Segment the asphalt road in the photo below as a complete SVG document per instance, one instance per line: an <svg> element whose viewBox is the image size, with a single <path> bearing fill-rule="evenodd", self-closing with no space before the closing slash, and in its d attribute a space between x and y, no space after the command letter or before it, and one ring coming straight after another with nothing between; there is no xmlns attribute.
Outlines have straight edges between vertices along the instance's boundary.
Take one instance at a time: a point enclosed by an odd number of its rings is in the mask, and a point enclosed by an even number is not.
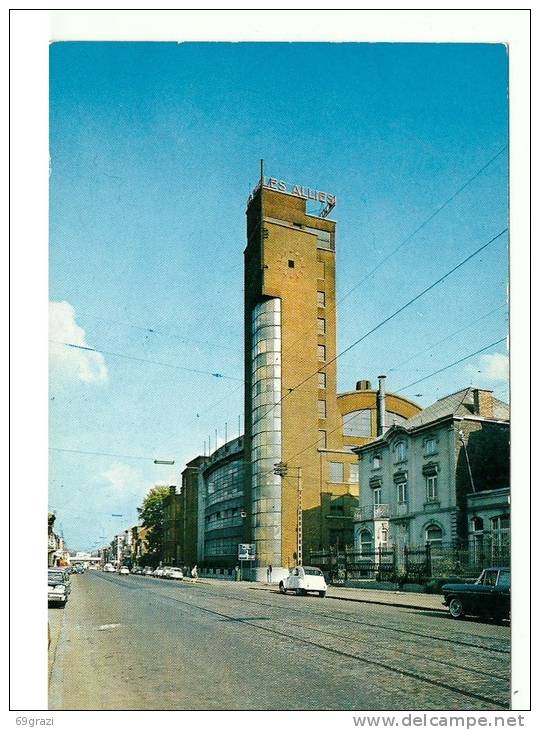
<svg viewBox="0 0 540 730"><path fill-rule="evenodd" d="M73 589L66 609L50 608L51 644L49 652L49 709L195 709L306 710L501 710L509 708L510 627L472 620L454 621L445 613L305 597L253 590L248 584L196 584L166 581L142 576L124 576L95 572L72 576Z"/></svg>

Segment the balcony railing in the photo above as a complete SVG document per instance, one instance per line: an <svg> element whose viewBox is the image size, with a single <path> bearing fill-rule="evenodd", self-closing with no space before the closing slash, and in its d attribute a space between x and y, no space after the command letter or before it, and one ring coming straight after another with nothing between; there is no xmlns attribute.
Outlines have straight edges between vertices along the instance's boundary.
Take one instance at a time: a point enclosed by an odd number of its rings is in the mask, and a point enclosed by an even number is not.
<svg viewBox="0 0 540 730"><path fill-rule="evenodd" d="M354 510L354 522L371 521L381 519L387 519L389 516L389 504L380 504L376 505L364 506Z"/></svg>

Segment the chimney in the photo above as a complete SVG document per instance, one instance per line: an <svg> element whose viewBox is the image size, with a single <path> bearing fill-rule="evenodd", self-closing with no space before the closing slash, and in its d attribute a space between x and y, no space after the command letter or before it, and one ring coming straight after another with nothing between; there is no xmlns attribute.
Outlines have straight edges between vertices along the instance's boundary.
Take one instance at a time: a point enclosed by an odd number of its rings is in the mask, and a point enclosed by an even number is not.
<svg viewBox="0 0 540 730"><path fill-rule="evenodd" d="M377 436L383 435L385 428L385 382L386 376L383 375L378 376L379 386L377 394Z"/></svg>
<svg viewBox="0 0 540 730"><path fill-rule="evenodd" d="M493 391L477 389L473 389L473 394L474 414L487 418L493 418Z"/></svg>
<svg viewBox="0 0 540 730"><path fill-rule="evenodd" d="M371 389L371 384L369 380L358 380L356 384L356 390L359 391L366 391Z"/></svg>

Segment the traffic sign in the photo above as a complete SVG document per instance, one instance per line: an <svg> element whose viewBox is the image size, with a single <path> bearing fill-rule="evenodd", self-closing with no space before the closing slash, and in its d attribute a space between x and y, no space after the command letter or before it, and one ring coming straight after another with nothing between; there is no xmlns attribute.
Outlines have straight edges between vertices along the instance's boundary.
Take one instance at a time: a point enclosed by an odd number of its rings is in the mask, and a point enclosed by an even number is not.
<svg viewBox="0 0 540 730"><path fill-rule="evenodd" d="M255 544L238 544L238 560L242 561L243 560L248 560L253 561L256 559L255 550Z"/></svg>

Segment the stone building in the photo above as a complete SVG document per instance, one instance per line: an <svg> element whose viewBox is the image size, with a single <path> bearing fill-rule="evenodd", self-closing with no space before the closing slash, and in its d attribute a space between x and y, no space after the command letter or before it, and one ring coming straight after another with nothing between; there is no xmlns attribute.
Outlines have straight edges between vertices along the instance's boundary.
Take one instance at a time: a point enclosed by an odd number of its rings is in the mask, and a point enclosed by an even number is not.
<svg viewBox="0 0 540 730"><path fill-rule="evenodd" d="M177 493L176 485L169 486L169 493L163 501L163 508L164 512L163 523L162 558L163 564L172 566L175 565L181 565L181 556L183 545L183 501L181 493Z"/></svg>
<svg viewBox="0 0 540 730"><path fill-rule="evenodd" d="M470 387L443 398L406 421L389 427L375 441L353 449L359 458L359 475L362 488L359 507L355 516L355 546L357 551L366 554L395 545L401 555L405 547L423 546L427 543L434 547L476 545L477 550L484 549L489 541L493 559L508 555L509 531L509 406L494 398L491 391Z"/></svg>

